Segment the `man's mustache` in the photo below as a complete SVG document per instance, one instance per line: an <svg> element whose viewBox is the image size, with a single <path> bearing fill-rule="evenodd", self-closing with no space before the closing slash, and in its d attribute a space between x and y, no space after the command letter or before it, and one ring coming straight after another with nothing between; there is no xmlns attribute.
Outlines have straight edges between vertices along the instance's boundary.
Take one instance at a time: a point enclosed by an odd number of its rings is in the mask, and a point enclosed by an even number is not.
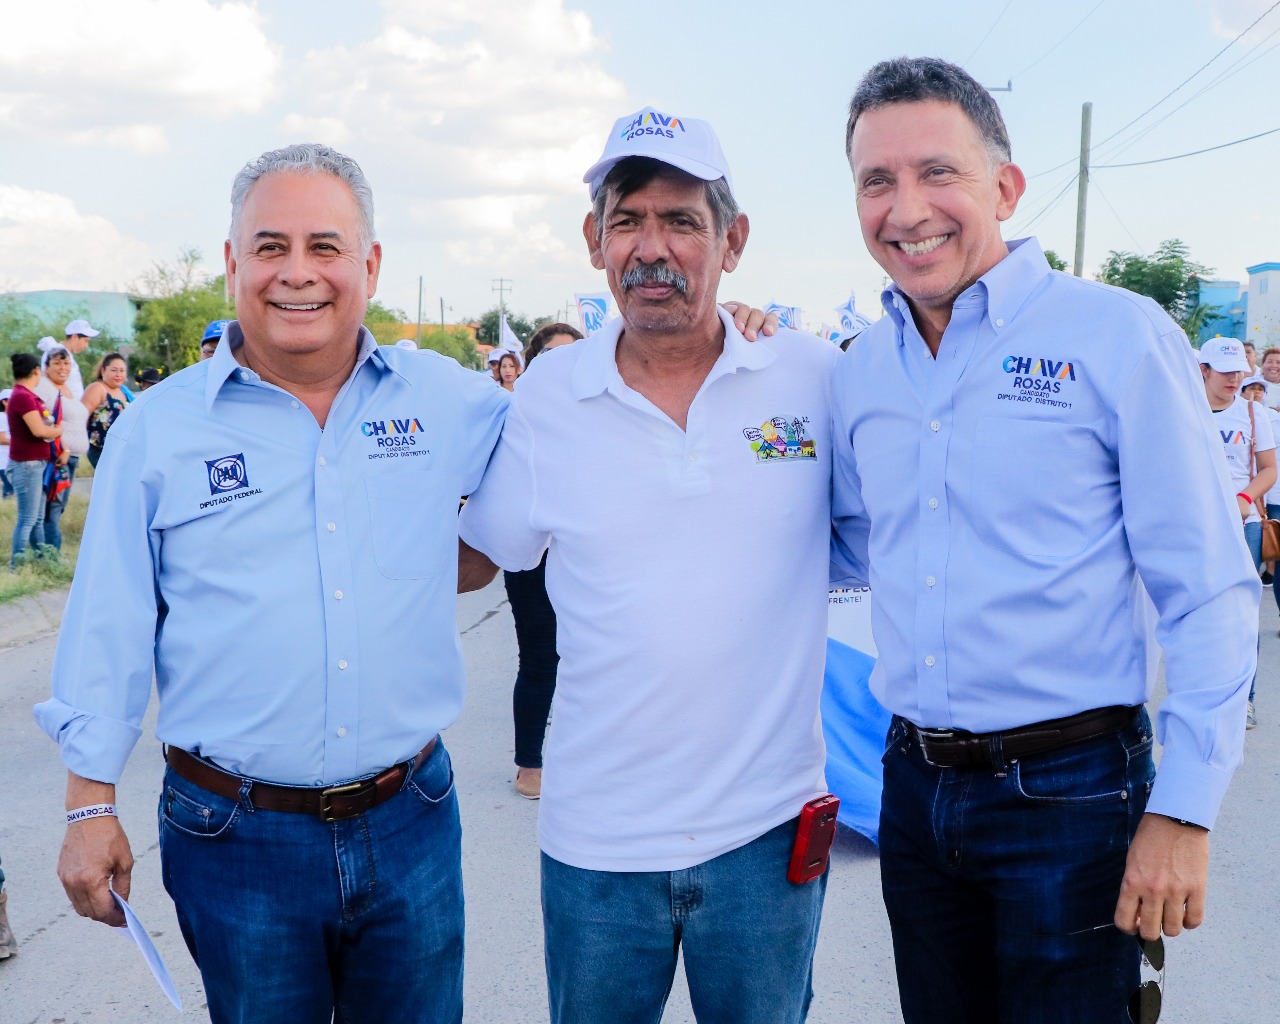
<svg viewBox="0 0 1280 1024"><path fill-rule="evenodd" d="M640 264L624 272L621 281L621 287L626 291L641 285L673 285L682 295L687 293L687 278L663 264Z"/></svg>

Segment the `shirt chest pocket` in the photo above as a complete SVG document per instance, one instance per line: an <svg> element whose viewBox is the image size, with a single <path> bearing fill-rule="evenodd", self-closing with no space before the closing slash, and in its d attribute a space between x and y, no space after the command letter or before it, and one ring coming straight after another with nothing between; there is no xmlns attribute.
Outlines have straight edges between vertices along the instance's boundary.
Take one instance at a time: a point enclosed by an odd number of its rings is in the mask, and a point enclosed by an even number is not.
<svg viewBox="0 0 1280 1024"><path fill-rule="evenodd" d="M415 466L411 468L386 468L367 477L365 483L369 506L371 539L376 564L380 573L389 579L411 580L428 579L439 575L452 565L457 546L457 528L458 496L445 493L448 489L441 474L432 468Z"/></svg>
<svg viewBox="0 0 1280 1024"><path fill-rule="evenodd" d="M1090 510L1098 511L1097 487L1115 475L1109 457L1093 431L1085 425L990 416L978 422L969 485L973 489L969 499L975 530L992 544L1031 557L1064 558L1078 554L1087 546L1094 523L1090 522ZM958 479L954 484L958 492L965 485Z"/></svg>

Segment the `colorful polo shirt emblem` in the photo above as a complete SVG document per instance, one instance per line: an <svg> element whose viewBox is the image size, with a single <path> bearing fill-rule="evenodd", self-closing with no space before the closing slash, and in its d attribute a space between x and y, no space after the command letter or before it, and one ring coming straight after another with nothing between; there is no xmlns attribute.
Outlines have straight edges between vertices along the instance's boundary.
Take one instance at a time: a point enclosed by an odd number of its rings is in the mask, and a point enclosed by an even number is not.
<svg viewBox="0 0 1280 1024"><path fill-rule="evenodd" d="M809 417L790 417L775 417L767 420L758 427L744 427L743 434L749 443L757 462L766 462L784 459L817 459L815 442L806 436L806 427L809 422Z"/></svg>

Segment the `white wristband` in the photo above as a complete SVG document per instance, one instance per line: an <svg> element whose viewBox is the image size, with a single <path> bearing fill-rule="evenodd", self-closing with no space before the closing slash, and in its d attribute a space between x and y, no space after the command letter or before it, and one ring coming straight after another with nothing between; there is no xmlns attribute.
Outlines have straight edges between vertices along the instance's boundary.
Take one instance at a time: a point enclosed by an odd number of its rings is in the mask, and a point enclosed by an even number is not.
<svg viewBox="0 0 1280 1024"><path fill-rule="evenodd" d="M116 809L114 804L97 804L83 807L67 812L66 817L67 825L80 821L105 816L116 816Z"/></svg>

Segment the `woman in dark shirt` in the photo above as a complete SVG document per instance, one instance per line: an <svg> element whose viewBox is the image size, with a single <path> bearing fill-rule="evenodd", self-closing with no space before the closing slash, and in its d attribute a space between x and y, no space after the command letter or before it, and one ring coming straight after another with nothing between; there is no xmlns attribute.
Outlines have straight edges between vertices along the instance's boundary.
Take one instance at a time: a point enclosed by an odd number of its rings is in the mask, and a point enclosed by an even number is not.
<svg viewBox="0 0 1280 1024"><path fill-rule="evenodd" d="M44 403L34 390L40 378L39 358L29 353L15 353L10 357L15 383L6 411L10 437L10 463L7 471L17 499L17 510L9 568L13 573L25 558L28 547L33 547L38 555L43 542L42 522L45 503L43 481L45 468L50 459L50 442L62 434L62 426L48 423Z"/></svg>

